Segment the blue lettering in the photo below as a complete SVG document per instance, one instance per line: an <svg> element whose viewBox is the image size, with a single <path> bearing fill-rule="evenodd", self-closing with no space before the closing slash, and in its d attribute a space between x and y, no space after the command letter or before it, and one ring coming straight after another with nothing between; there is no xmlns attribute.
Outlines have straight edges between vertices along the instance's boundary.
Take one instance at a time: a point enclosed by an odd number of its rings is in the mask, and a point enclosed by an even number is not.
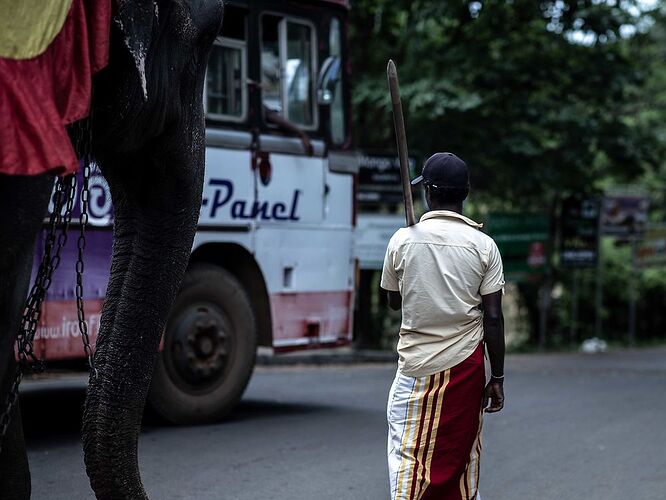
<svg viewBox="0 0 666 500"><path fill-rule="evenodd" d="M260 214L262 220L270 220L271 218L269 214L269 202L266 201L262 203L255 201L253 205L253 209L252 214L253 218L257 218Z"/></svg>
<svg viewBox="0 0 666 500"><path fill-rule="evenodd" d="M234 219L251 219L253 214L245 214L246 204L246 200L240 200L234 202L231 207L231 217Z"/></svg>
<svg viewBox="0 0 666 500"><path fill-rule="evenodd" d="M294 194L292 207L291 210L289 217L290 220L297 221L301 218L300 217L296 215L297 209L298 199L300 195L301 191L299 190L295 190Z"/></svg>
<svg viewBox="0 0 666 500"><path fill-rule="evenodd" d="M283 202L278 202L273 205L272 211L272 215L273 219L278 220L287 220L290 218L286 215L287 207Z"/></svg>
<svg viewBox="0 0 666 500"><path fill-rule="evenodd" d="M256 200L252 201L242 199L233 201L230 206L230 215L232 219L288 220L295 221L301 220L298 214L298 207L299 199L303 191L295 189L290 205L283 202L276 202L272 204L269 200L261 202ZM223 179L210 179L209 185L214 186L218 186L214 191L212 201L208 198L202 200L202 206L210 206L210 217L215 218L219 209L230 203L234 194L234 187L231 180Z"/></svg>
<svg viewBox="0 0 666 500"><path fill-rule="evenodd" d="M222 179L211 179L209 184L213 186L221 186L226 189L226 195L222 200L222 189L216 189L215 192L213 202L211 208L211 218L215 218L216 213L218 208L223 206L231 199L234 190L232 182L228 180Z"/></svg>

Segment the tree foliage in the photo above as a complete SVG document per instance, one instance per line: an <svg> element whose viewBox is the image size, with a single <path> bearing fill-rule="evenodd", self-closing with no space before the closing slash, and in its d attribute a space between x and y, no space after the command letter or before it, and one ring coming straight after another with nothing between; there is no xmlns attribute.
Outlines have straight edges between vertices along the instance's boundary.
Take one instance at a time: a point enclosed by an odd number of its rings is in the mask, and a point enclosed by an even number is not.
<svg viewBox="0 0 666 500"><path fill-rule="evenodd" d="M592 191L609 178L625 183L659 167L653 144L656 140L653 116L640 115L641 96L647 86L650 51L641 50L649 42L650 20L638 1L562 0L486 0L482 1L436 0L359 0L352 3L350 36L354 79L355 133L359 147L395 148L385 72L387 60L393 57L398 67L410 150L424 156L439 150L452 150L467 160L471 167L474 195L493 206L520 208L546 208L553 194L569 191Z"/></svg>
<svg viewBox="0 0 666 500"><path fill-rule="evenodd" d="M550 210L559 195L594 192L630 184L650 194L652 222L666 221L666 1L657 2L655 8L647 12L645 0L354 0L352 4L351 29L356 141L360 148L395 149L385 70L388 58L394 59L398 67L410 150L423 158L435 151L450 150L465 158L471 167L473 200L489 210ZM629 249L607 238L603 250L605 336L620 340L627 330L628 281L633 277L638 278L638 338L662 337L666 320L666 282L662 268L635 273L630 267ZM551 344L569 341L572 271L554 268L550 277L559 291L549 320ZM582 271L579 299L579 339L594 334L594 292L596 284L594 270ZM536 287L524 283L520 291L533 323L537 323Z"/></svg>

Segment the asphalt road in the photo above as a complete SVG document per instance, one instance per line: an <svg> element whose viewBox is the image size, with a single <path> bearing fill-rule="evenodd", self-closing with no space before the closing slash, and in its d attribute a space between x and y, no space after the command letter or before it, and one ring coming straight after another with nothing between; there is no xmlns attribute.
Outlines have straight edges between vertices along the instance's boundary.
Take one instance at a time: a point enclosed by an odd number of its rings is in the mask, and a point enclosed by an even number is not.
<svg viewBox="0 0 666 500"><path fill-rule="evenodd" d="M148 421L140 440L140 460L145 485L152 499L202 499L377 500L389 498L385 459L385 399L396 367L389 364L312 367L258 367L243 402L230 420L217 425L175 428ZM481 492L484 500L569 500L662 500L666 498L666 348L597 355L521 355L508 358L506 387L508 405L502 413L485 417L484 450L481 465ZM71 377L59 380L25 384L22 400L29 442L34 499L92 499L84 471L78 432L83 391L82 377Z"/></svg>

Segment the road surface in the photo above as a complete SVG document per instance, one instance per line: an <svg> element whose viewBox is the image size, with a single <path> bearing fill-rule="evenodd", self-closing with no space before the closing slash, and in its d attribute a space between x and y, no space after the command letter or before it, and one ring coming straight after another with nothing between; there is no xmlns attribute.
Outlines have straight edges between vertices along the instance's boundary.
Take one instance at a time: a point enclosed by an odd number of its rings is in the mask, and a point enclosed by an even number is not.
<svg viewBox="0 0 666 500"><path fill-rule="evenodd" d="M392 363L317 367L303 366L258 367L240 408L223 424L194 427L171 427L149 419L140 439L140 460L145 485L152 499L279 500L379 500L388 498L385 458L385 400L395 369ZM664 500L666 489L666 347L598 355L517 355L508 358L506 383L507 407L503 413L485 416L484 449L481 466L481 492L484 500L576 500ZM29 442L34 499L72 500L92 498L84 471L79 434L84 377L77 376L25 384L22 401Z"/></svg>

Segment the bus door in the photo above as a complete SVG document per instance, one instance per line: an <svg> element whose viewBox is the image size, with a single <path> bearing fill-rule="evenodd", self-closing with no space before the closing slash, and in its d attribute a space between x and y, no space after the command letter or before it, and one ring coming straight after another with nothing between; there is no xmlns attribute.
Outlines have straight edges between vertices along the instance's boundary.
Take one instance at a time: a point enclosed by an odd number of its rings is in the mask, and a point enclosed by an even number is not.
<svg viewBox="0 0 666 500"><path fill-rule="evenodd" d="M257 218L257 257L262 264L272 304L274 347L318 344L325 333L328 315L325 302L326 280L322 280L322 258L330 244L322 227L325 215L325 169L327 165L324 142L318 134L319 122L316 89L316 78L318 69L316 25L307 19L269 12L259 15L259 32L260 74L263 120L264 125L259 140L259 163L256 172L258 183L257 196L260 212ZM303 133L308 134L311 151L305 150L309 142L303 140Z"/></svg>

